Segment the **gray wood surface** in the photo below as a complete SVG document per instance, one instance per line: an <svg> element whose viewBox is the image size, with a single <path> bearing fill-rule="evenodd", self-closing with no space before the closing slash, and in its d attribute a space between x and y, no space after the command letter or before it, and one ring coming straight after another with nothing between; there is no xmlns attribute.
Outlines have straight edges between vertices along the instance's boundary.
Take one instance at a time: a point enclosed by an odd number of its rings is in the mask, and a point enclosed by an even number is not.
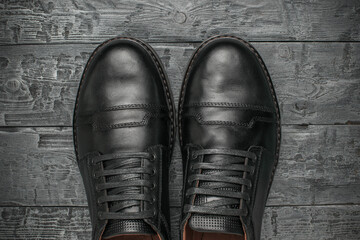
<svg viewBox="0 0 360 240"><path fill-rule="evenodd" d="M75 239L88 239L91 227L83 185L74 156L71 126L74 101L81 74L88 57L98 44L106 39L120 35L137 37L150 42L158 53L168 73L176 103L178 98L184 71L192 53L202 40L217 34L234 34L252 42L263 58L272 77L279 100L282 115L283 135L280 160L268 201L263 221L262 239L278 240L360 239L360 0L339 0L270 0L266 1L208 0L39 0L0 0L0 239ZM171 222L173 239L177 240L182 174L181 157L177 144L170 170L170 182Z"/></svg>
<svg viewBox="0 0 360 240"><path fill-rule="evenodd" d="M186 0L170 1L172 0L156 1L135 0L117 1L105 0L99 1L95 0L27 1L0 1L0 43L6 44L23 43L81 42L99 42L117 35L125 35L136 36L151 41L181 42L202 40L212 35L228 33L238 34L250 40L269 41L297 40L302 41L347 41L360 40L359 24L360 20L359 8L360 4L358 0L350 0L342 1L334 0L294 1L272 0L267 1L207 0L190 1Z"/></svg>
<svg viewBox="0 0 360 240"><path fill-rule="evenodd" d="M344 239L345 235L347 240L357 240L360 233L360 205L339 206L329 206L273 207L267 207L264 214L262 230L262 240L288 240L290 235L293 240L316 239ZM82 240L89 239L91 228L90 221L87 208L82 207L10 207L6 208L0 208L0 214L5 221L0 221L0 239L13 239L67 239ZM171 222L173 239L178 239L179 234L178 229L180 212L178 207L171 210L172 217Z"/></svg>
<svg viewBox="0 0 360 240"><path fill-rule="evenodd" d="M360 204L360 162L353 159L359 159L360 141L359 143L360 126L345 125L341 126L331 125L327 126L284 126L280 160L268 202L268 206L293 205L340 204ZM86 206L86 199L81 178L77 167L73 149L71 128L2 128L0 132L0 183L0 206L73 206ZM170 170L170 204L174 207L180 207L180 197L182 178L181 158L179 148L176 147Z"/></svg>
<svg viewBox="0 0 360 240"><path fill-rule="evenodd" d="M359 122L360 116L360 83L360 43L254 43L268 67L274 83L281 107L283 124L326 124ZM96 45L77 45L47 45L6 46L0 47L0 66L2 73L0 77L0 100L0 126L71 126L71 122L77 89L85 63ZM160 56L167 70L176 102L178 97L184 72L195 46L191 44L152 44Z"/></svg>

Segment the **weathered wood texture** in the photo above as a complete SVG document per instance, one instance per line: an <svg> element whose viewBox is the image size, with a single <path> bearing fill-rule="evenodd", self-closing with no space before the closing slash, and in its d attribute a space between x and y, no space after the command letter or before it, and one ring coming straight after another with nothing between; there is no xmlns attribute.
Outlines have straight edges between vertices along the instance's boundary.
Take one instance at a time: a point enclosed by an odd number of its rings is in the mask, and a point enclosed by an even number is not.
<svg viewBox="0 0 360 240"><path fill-rule="evenodd" d="M119 1L99 0L0 0L0 239L89 239L91 227L83 184L77 167L73 149L71 124L75 96L84 65L97 44L109 38L120 35L137 37L150 42L160 56L168 73L176 103L187 63L196 46L207 37L218 34L234 34L251 41L263 57L273 79L282 112L283 134L280 159L264 217L262 239L360 239L360 5L360 0L339 1L335 0L271 0L267 1L205 0L165 0L161 1L129 0ZM171 222L173 239L178 239L178 225L182 176L181 155L177 144L170 170L170 182Z"/></svg>
<svg viewBox="0 0 360 240"><path fill-rule="evenodd" d="M360 126L284 126L280 160L268 202L268 206L285 205L344 204L356 203L360 205L360 160ZM70 206L74 205L86 206L86 199L81 178L76 163L73 151L72 138L72 132L70 128L6 128L0 130L0 206L15 206L19 205L28 206ZM180 154L178 146L175 151L170 170L170 202L172 207L179 207L180 203L182 176L182 170Z"/></svg>
<svg viewBox="0 0 360 240"><path fill-rule="evenodd" d="M347 240L358 240L360 233L360 205L352 205L350 206L314 206L292 207L267 207L264 214L262 230L262 240L269 240L273 239L282 240L288 240L290 235L293 240L316 239L344 239L344 235ZM0 212L3 220L0 223L0 239L4 239L8 240L13 239L45 239L49 240L54 239L70 239L75 240L90 239L91 227L87 208L71 207L65 207L61 208L55 207L50 208L46 207L42 208L36 207L9 207L7 208L0 208ZM179 208L173 208L171 211L172 239L179 239L178 225L179 221Z"/></svg>
<svg viewBox="0 0 360 240"><path fill-rule="evenodd" d="M271 41L285 40L328 41L356 41L360 40L359 24L360 20L360 4L358 0L349 0L345 1L331 0L324 1L318 0L294 1L272 0L268 1L204 0L195 1L181 0L150 1L138 0L114 1L80 0L69 0L55 1L51 0L33 1L22 0L18 1L1 0L0 5L0 43L4 44L15 43L83 42L98 42L117 35L123 35L139 37L149 41L173 42L178 41L198 41L216 34L238 34L250 40Z"/></svg>
<svg viewBox="0 0 360 240"><path fill-rule="evenodd" d="M326 124L360 122L360 43L254 43L267 64L274 83L280 103L283 124ZM96 45L82 45L12 46L0 47L0 102L0 126L71 126L71 122L75 98L82 71L89 56ZM170 79L176 102L177 101L184 72L190 57L194 50L194 46L187 44L153 44L164 63Z"/></svg>

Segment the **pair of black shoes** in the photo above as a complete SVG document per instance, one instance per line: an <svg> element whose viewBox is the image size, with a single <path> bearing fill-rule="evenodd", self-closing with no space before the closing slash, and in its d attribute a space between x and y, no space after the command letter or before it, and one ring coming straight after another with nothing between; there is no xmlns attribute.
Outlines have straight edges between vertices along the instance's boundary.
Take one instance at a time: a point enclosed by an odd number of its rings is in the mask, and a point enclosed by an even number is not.
<svg viewBox="0 0 360 240"><path fill-rule="evenodd" d="M262 216L278 158L280 142L280 115L275 93L267 70L259 55L253 47L241 39L230 36L216 36L202 43L193 55L186 72L180 96L177 119L168 79L163 66L154 50L147 44L134 38L120 37L104 42L92 54L84 70L77 96L74 117L74 140L77 159L86 190L93 229L92 238L96 240L104 239L113 240L163 240L170 239L168 187L168 171L175 139L176 121L178 127L184 170L182 216L180 226L181 240L213 240L217 239L244 240L260 239Z"/></svg>

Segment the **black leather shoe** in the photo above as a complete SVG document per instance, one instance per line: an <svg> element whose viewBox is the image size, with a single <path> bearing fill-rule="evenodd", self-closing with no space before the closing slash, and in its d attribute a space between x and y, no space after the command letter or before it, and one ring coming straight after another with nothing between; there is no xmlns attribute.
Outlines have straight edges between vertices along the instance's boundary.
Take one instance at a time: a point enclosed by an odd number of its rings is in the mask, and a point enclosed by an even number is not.
<svg viewBox="0 0 360 240"><path fill-rule="evenodd" d="M170 239L168 196L168 170L174 139L174 110L172 97L164 69L154 50L148 45L136 39L124 37L119 37L105 42L98 47L90 57L83 73L78 92L74 115L74 140L77 159L86 190L93 229L92 239L130 240L134 239L155 240Z"/></svg>
<svg viewBox="0 0 360 240"><path fill-rule="evenodd" d="M183 240L213 240L217 239L244 240L260 239L262 217L267 197L278 159L280 142L280 118L278 104L268 71L256 50L248 43L236 37L228 36L216 36L204 42L195 52L189 64L182 87L179 105L179 132L184 168L183 211L181 227L181 235Z"/></svg>

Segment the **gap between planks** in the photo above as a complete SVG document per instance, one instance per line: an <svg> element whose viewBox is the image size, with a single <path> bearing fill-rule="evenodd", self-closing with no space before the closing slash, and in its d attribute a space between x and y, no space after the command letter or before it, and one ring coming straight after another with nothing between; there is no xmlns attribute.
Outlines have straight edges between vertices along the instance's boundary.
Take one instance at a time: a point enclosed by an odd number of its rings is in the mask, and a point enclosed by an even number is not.
<svg viewBox="0 0 360 240"><path fill-rule="evenodd" d="M0 44L0 47L27 46L33 46L31 45L38 46L59 45L81 45L90 44L99 45L105 41L89 41L87 42L60 42L38 43L35 42L31 43L20 43L4 44ZM258 40L247 41L250 43L360 43L360 41L348 40L350 41L342 40L344 41L328 40L323 41L309 40L299 40L301 41L293 40L263 40L265 41L259 40ZM187 44L199 44L206 40L207 39L202 39L204 40L188 41L148 41L142 40L150 44L180 44L178 45ZM114 36L114 37L118 37L122 36L122 35L118 36ZM243 38L242 37L237 35L233 35L236 36ZM127 36L125 35L124 35L125 38ZM246 38L243 39L246 40Z"/></svg>
<svg viewBox="0 0 360 240"><path fill-rule="evenodd" d="M313 123L307 124L281 124L281 126L298 127L317 126L358 126L360 125L360 121L358 122L346 123L342 123L324 124L311 124ZM4 129L21 128L71 128L74 126L70 125L24 125L20 126L0 126L0 129Z"/></svg>
<svg viewBox="0 0 360 240"><path fill-rule="evenodd" d="M326 207L347 206L360 206L360 203L339 203L337 204L302 204L298 205L294 204L276 205L266 205L266 208L274 208L295 207ZM84 205L0 205L0 208L88 208L88 206ZM179 206L170 206L169 209L177 209L182 208Z"/></svg>

